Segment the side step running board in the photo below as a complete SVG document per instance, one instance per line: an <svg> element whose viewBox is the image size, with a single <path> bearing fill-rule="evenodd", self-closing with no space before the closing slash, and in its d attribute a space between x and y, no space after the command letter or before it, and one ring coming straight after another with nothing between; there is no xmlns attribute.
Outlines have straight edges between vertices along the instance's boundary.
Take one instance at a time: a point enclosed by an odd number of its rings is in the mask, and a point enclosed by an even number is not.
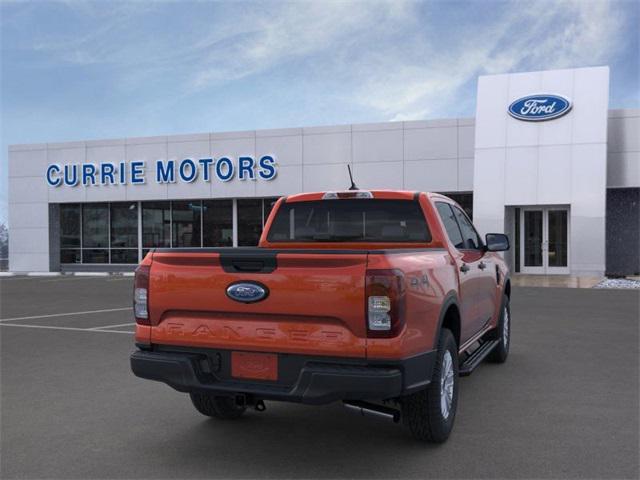
<svg viewBox="0 0 640 480"><path fill-rule="evenodd" d="M474 370L491 352L499 343L502 340L498 339L496 340L489 340L484 342L471 354L465 360L459 367L459 376L469 376Z"/></svg>

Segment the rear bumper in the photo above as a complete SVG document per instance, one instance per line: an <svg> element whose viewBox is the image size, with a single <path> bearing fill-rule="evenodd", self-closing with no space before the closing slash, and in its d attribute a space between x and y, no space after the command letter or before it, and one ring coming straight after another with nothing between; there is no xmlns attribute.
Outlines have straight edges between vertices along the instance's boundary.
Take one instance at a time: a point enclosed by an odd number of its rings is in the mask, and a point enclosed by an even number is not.
<svg viewBox="0 0 640 480"><path fill-rule="evenodd" d="M131 357L131 369L136 376L165 383L179 391L186 392L205 392L221 394L246 394L262 399L280 400L312 404L324 404L339 400L379 400L397 397L409 393L425 386L430 382L435 361L435 352L428 352L408 359L396 361L371 361L347 359L329 359L296 355L283 355L279 361L279 382L237 380L230 377L227 362L229 351L190 351L184 348L183 351L135 351Z"/></svg>

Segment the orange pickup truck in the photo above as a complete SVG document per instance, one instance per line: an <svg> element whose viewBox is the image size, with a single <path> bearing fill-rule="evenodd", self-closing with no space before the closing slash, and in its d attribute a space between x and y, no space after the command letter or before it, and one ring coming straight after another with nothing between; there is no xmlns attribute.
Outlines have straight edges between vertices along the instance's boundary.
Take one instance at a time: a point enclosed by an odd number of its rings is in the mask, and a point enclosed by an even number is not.
<svg viewBox="0 0 640 480"><path fill-rule="evenodd" d="M226 419L239 418L249 406L264 411L264 399L317 404L339 401L359 413L403 421L417 439L443 443L452 431L458 400L458 377L470 374L484 358L503 363L508 356L510 336L510 283L508 269L498 252L509 249L509 240L504 234L487 234L483 242L463 210L448 197L431 193L353 190L293 195L279 199L269 217L257 248L156 249L150 252L136 270L134 292L137 351L131 355L131 368L138 377L164 382L179 391L189 393L196 410L208 416Z"/></svg>

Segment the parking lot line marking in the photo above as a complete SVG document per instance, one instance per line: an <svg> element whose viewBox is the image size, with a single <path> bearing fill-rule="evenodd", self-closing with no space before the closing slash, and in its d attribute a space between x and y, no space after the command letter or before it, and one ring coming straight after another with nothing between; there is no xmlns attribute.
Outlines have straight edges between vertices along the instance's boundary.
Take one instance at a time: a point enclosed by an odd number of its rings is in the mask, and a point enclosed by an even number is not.
<svg viewBox="0 0 640 480"><path fill-rule="evenodd" d="M56 317L89 314L103 313L110 312L132 310L132 307L122 307L124 308L107 309L87 311L73 312L42 315L33 316L17 317L10 318L0 319L0 323L7 321L15 321L36 319Z"/></svg>
<svg viewBox="0 0 640 480"><path fill-rule="evenodd" d="M69 275L51 279L41 280L41 283L55 283L76 281L89 280L97 280L108 281L107 277L101 276L70 276Z"/></svg>
<svg viewBox="0 0 640 480"><path fill-rule="evenodd" d="M96 327L89 328L89 330L97 330L113 328L118 327L126 326L130 326L135 325L135 322L131 323L132 322L128 323L125 323L112 325L108 325Z"/></svg>
<svg viewBox="0 0 640 480"><path fill-rule="evenodd" d="M129 331L113 330L96 330L83 328L71 327L59 327L55 326L35 325L16 324L8 323L0 323L0 326L7 327L17 327L28 328L45 329L58 330L75 331L92 332L115 333L124 333L132 335L136 332Z"/></svg>
<svg viewBox="0 0 640 480"><path fill-rule="evenodd" d="M114 330L93 330L93 329L89 331L103 332L110 333L110 332L117 333L127 333L132 335L135 334L135 331Z"/></svg>

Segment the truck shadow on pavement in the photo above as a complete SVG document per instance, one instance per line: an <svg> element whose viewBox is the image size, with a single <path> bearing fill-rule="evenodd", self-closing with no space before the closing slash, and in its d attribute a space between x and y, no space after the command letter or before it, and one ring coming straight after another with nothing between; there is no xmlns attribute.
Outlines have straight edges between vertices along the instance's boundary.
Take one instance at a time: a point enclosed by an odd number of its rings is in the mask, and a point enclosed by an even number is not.
<svg viewBox="0 0 640 480"><path fill-rule="evenodd" d="M389 421L357 415L348 411L339 403L319 407L273 402L268 402L266 412L248 411L242 419L227 421L200 417L194 412L193 421L184 424L163 440L170 442L170 454L160 445L147 444L151 452L164 452L156 458L168 469L177 468L176 461L184 467L198 465L197 470L203 474L224 477L235 476L289 478L294 477L396 477L399 472L411 476L411 464L418 459L425 462L425 455L455 447L455 429L448 445L433 445L414 441L407 427ZM421 476L418 469L414 474ZM404 464L399 471L398 464Z"/></svg>

